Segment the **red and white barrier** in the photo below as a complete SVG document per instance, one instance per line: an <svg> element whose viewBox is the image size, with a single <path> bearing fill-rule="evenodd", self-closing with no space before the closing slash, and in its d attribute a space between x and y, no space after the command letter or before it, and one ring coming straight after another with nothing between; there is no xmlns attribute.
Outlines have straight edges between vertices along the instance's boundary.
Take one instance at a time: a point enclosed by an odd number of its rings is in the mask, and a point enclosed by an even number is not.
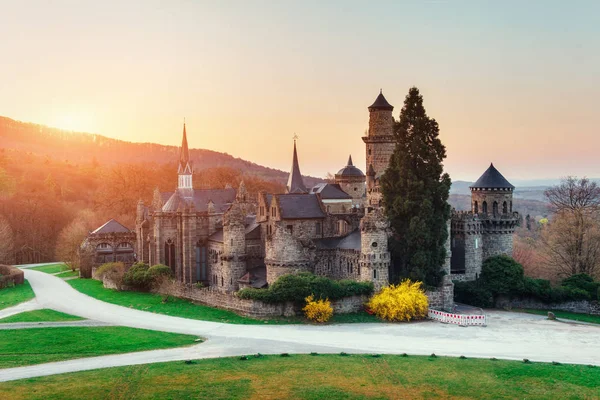
<svg viewBox="0 0 600 400"><path fill-rule="evenodd" d="M429 309L428 314L428 318L444 323L456 324L462 326L486 326L486 315L469 315L455 314L437 310Z"/></svg>

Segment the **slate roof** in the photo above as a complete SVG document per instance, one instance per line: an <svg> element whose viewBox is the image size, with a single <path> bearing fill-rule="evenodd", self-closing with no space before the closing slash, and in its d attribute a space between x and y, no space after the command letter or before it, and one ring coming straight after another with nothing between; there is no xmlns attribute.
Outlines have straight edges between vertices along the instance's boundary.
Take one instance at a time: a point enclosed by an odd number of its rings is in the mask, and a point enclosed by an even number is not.
<svg viewBox="0 0 600 400"><path fill-rule="evenodd" d="M301 176L299 165L296 147L296 141L294 140L293 156L293 160L291 172L290 172L287 184L287 193L306 193L307 189L303 181L302 174Z"/></svg>
<svg viewBox="0 0 600 400"><path fill-rule="evenodd" d="M382 93L382 91L380 91L380 93L373 104L372 105L368 107L369 111L376 110L388 110L392 111L394 107L386 100Z"/></svg>
<svg viewBox="0 0 600 400"><path fill-rule="evenodd" d="M260 239L260 224L256 222L256 216L252 215L253 216L247 216L246 219L245 235L246 239ZM224 238L223 229L221 228L213 233L213 234L209 236L208 240L216 242L223 243Z"/></svg>
<svg viewBox="0 0 600 400"><path fill-rule="evenodd" d="M168 201L164 205L162 211L169 212L177 211L182 201L188 202L193 201L196 211L201 212L208 211L208 202L213 201L216 212L225 212L236 198L236 191L232 188L227 189L179 189L171 195Z"/></svg>
<svg viewBox="0 0 600 400"><path fill-rule="evenodd" d="M336 184L326 183L319 183L311 189L310 193L320 193L321 199L325 200L332 199L352 199L351 196L341 189L340 185Z"/></svg>
<svg viewBox="0 0 600 400"><path fill-rule="evenodd" d="M277 196L277 197L281 211L281 219L304 219L325 218L325 212L322 210L320 202L316 194L283 194Z"/></svg>
<svg viewBox="0 0 600 400"><path fill-rule="evenodd" d="M101 226L92 232L92 234L96 234L117 233L128 233L132 231L126 227L115 220L111 219Z"/></svg>
<svg viewBox="0 0 600 400"><path fill-rule="evenodd" d="M350 154L348 161L347 166L338 171L337 175L344 177L363 177L365 176L363 172L358 168L353 165L352 158Z"/></svg>
<svg viewBox="0 0 600 400"><path fill-rule="evenodd" d="M343 237L330 238L320 239L314 240L314 241L318 249L342 249L361 250L361 233L358 228L349 234Z"/></svg>
<svg viewBox="0 0 600 400"><path fill-rule="evenodd" d="M492 163L490 166L472 186L469 187L472 189L487 188L514 189L515 187L507 181L501 173L496 169Z"/></svg>

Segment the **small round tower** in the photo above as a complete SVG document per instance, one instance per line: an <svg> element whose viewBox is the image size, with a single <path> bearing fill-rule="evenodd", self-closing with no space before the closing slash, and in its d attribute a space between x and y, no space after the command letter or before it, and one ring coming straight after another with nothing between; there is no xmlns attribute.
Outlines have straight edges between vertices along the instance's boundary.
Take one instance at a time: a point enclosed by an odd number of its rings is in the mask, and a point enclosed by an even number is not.
<svg viewBox="0 0 600 400"><path fill-rule="evenodd" d="M366 190L366 178L364 173L358 168L353 165L352 156L350 155L346 166L338 171L335 177L335 183L340 185L341 189L352 197L352 204L355 208L364 205Z"/></svg>
<svg viewBox="0 0 600 400"><path fill-rule="evenodd" d="M217 273L218 277L217 285L219 289L227 291L234 291L239 289L238 281L246 272L246 257L245 228L245 217L242 207L238 202L234 202L228 211L223 215L223 253L221 257L222 265Z"/></svg>
<svg viewBox="0 0 600 400"><path fill-rule="evenodd" d="M387 229L389 224L383 213L380 209L376 209L367 213L362 219L360 224L361 234L360 276L360 281L372 281L376 291L388 285L389 281L390 254L388 250L388 238Z"/></svg>
<svg viewBox="0 0 600 400"><path fill-rule="evenodd" d="M481 222L483 228L482 237L482 259L484 260L492 256L504 254L512 257L513 245L513 234L518 222L518 213L513 212L513 198L514 186L508 182L492 163L479 179L470 187L471 193L471 211Z"/></svg>

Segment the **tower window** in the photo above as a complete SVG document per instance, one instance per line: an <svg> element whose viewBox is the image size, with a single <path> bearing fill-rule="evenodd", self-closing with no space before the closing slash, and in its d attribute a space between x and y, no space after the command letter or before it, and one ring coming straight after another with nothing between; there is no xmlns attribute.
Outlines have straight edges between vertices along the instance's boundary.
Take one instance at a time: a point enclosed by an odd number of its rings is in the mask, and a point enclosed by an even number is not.
<svg viewBox="0 0 600 400"><path fill-rule="evenodd" d="M373 279L377 279L377 270L373 270Z"/></svg>
<svg viewBox="0 0 600 400"><path fill-rule="evenodd" d="M487 203L485 200L482 204L482 208L483 214L487 214L488 210L487 209Z"/></svg>
<svg viewBox="0 0 600 400"><path fill-rule="evenodd" d="M379 245L378 244L377 242L373 242L371 246L374 248L375 248Z"/></svg>

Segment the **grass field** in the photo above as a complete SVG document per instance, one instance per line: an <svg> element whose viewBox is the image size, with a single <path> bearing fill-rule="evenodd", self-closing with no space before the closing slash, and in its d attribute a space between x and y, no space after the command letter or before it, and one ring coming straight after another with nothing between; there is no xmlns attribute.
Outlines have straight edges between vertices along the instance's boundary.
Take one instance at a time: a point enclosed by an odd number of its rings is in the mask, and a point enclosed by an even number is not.
<svg viewBox="0 0 600 400"><path fill-rule="evenodd" d="M304 318L276 318L264 320L255 319L241 316L233 312L193 303L182 299L172 298L166 303L162 303L162 296L156 294L139 292L119 291L104 288L101 281L87 279L76 279L66 281L77 290L90 296L103 301L145 311L161 314L193 319L238 324L291 324L304 322ZM378 322L377 317L365 313L336 315L335 314L331 322L336 323L365 322Z"/></svg>
<svg viewBox="0 0 600 400"><path fill-rule="evenodd" d="M183 346L194 344L196 336L170 333L123 327L58 327L56 328L40 328L9 330L0 330L0 368L8 368L85 357L141 351L162 348L167 348ZM0 398L11 398L1 396Z"/></svg>
<svg viewBox="0 0 600 400"><path fill-rule="evenodd" d="M553 312L557 318L568 319L578 321L591 323L600 324L600 316L593 315L587 314L575 313L562 311L542 310L526 309L522 309L518 310L514 309L513 311L520 311L532 314L547 315L549 311Z"/></svg>
<svg viewBox="0 0 600 400"><path fill-rule="evenodd" d="M36 310L25 312L10 316L6 318L0 319L0 323L34 322L43 322L66 321L70 321L83 320L83 318L63 313L49 309L39 309L41 310Z"/></svg>
<svg viewBox="0 0 600 400"><path fill-rule="evenodd" d="M29 268L31 270L39 271L44 273L53 274L69 270L68 266L62 263L55 263L57 264L52 264L41 266Z"/></svg>
<svg viewBox="0 0 600 400"><path fill-rule="evenodd" d="M56 277L62 278L71 277L75 276L75 277L79 276L79 272L77 269L76 271L68 270L69 271L62 272L58 274L55 274Z"/></svg>
<svg viewBox="0 0 600 400"><path fill-rule="evenodd" d="M23 302L33 299L35 295L28 281L26 279L23 284L12 287L4 288L0 289L0 309L8 308Z"/></svg>
<svg viewBox="0 0 600 400"><path fill-rule="evenodd" d="M209 399L303 399L307 400L456 398L483 399L591 399L599 396L600 369L585 366L561 365L468 359L388 356L374 357L366 355L291 355L290 357L264 356L243 361L238 358L209 359L196 361L192 364L177 362L114 368L30 379L0 384L0 398L21 399Z"/></svg>

